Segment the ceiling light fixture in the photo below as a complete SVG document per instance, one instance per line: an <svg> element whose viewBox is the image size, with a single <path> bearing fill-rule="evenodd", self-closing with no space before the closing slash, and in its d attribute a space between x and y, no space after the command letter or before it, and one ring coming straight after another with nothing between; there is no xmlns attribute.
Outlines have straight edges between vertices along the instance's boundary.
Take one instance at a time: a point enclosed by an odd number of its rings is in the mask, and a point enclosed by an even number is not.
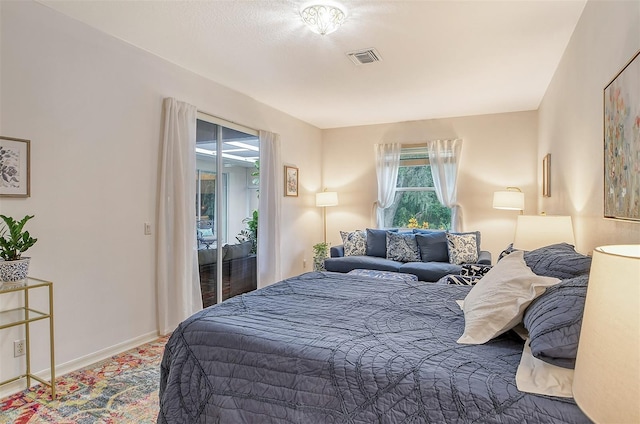
<svg viewBox="0 0 640 424"><path fill-rule="evenodd" d="M314 4L308 5L301 10L300 14L304 22L313 32L322 35L330 34L339 28L345 20L346 16L346 10L340 5L334 3L332 4Z"/></svg>

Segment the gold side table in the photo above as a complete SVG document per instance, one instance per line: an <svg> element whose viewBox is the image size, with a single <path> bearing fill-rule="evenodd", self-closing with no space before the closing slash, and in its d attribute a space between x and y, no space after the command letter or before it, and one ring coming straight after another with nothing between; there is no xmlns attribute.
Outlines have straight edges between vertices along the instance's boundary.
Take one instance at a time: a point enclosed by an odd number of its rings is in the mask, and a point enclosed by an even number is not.
<svg viewBox="0 0 640 424"><path fill-rule="evenodd" d="M56 398L55 375L54 340L53 301L53 283L49 281L28 277L26 283L19 285L8 283L0 283L0 296L10 293L19 292L23 292L23 306L3 311L0 311L0 330L21 325L25 326L26 369L25 373L16 377L0 382L0 386L6 384L16 381L26 377L27 388L31 387L31 378L45 385L50 387L52 400ZM45 319L49 319L49 336L51 373L49 382L33 374L31 370L31 359L30 350L31 346L30 333L30 323ZM37 310L30 308L29 301L29 292L38 288L47 288L49 307L47 312Z"/></svg>

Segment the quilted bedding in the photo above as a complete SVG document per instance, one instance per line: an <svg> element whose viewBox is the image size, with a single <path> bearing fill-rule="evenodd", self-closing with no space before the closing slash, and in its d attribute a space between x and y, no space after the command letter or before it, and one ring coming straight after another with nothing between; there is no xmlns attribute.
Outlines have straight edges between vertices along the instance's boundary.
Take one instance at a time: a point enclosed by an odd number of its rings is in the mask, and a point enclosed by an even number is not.
<svg viewBox="0 0 640 424"><path fill-rule="evenodd" d="M383 280L337 273L307 273L254 292L233 298L195 314L180 325L167 343L161 367L159 423L471 423L583 423L589 421L572 400L521 393L516 388L515 375L523 347L522 339L509 332L483 345L460 345L455 342L464 329L464 316L455 300L464 298L470 286L438 285L414 281Z"/></svg>

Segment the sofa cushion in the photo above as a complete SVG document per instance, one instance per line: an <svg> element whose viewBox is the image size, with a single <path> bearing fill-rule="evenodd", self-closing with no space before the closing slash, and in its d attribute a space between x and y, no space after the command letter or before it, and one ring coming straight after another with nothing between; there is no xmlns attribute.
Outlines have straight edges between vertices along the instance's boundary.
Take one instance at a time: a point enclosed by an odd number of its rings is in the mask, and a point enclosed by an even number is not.
<svg viewBox="0 0 640 424"><path fill-rule="evenodd" d="M247 241L236 244L228 244L222 247L224 251L223 256L223 260L231 260L245 257L249 256L251 251L252 245L252 241Z"/></svg>
<svg viewBox="0 0 640 424"><path fill-rule="evenodd" d="M449 258L447 245L446 232L442 231L421 232L416 232L416 240L419 247L422 262L449 262Z"/></svg>
<svg viewBox="0 0 640 424"><path fill-rule="evenodd" d="M429 282L435 282L444 276L451 274L459 274L461 269L460 265L451 264L447 262L409 262L401 265L399 268L399 272L413 274L417 276L419 280Z"/></svg>
<svg viewBox="0 0 640 424"><path fill-rule="evenodd" d="M217 248L211 249L198 249L198 264L201 266L211 264L217 262ZM222 257L224 258L224 251Z"/></svg>
<svg viewBox="0 0 640 424"><path fill-rule="evenodd" d="M387 245L387 231L397 232L397 229L391 229L387 230L383 229L372 229L366 228L366 255L379 257L386 258Z"/></svg>
<svg viewBox="0 0 640 424"><path fill-rule="evenodd" d="M401 262L394 261L383 258L368 256L346 256L342 257L325 258L325 267L327 271L346 273L355 269L367 269L385 271L393 271L397 272L402 264Z"/></svg>
<svg viewBox="0 0 640 424"><path fill-rule="evenodd" d="M477 263L479 254L479 251L477 238L477 234L475 233L448 233L446 234L449 257L449 262L454 264Z"/></svg>
<svg viewBox="0 0 640 424"><path fill-rule="evenodd" d="M387 259L389 259L401 262L410 262L419 261L420 259L418 247L414 233L408 234L389 232L387 234L387 247L386 251Z"/></svg>
<svg viewBox="0 0 640 424"><path fill-rule="evenodd" d="M344 251L344 256L351 256L366 255L366 232L362 230L357 230L352 232L348 232L340 231L341 236L343 241Z"/></svg>

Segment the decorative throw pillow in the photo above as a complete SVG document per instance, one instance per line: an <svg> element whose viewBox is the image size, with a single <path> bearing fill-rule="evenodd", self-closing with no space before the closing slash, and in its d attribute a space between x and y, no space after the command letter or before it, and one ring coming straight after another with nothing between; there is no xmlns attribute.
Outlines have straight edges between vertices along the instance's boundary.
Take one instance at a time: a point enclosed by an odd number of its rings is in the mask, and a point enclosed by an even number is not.
<svg viewBox="0 0 640 424"><path fill-rule="evenodd" d="M206 229L199 229L198 231L201 237L213 237L213 230L210 228Z"/></svg>
<svg viewBox="0 0 640 424"><path fill-rule="evenodd" d="M394 280L401 281L419 281L416 275L404 273L387 271L383 271L364 269L354 269L347 274L358 276L366 277L376 279Z"/></svg>
<svg viewBox="0 0 640 424"><path fill-rule="evenodd" d="M530 251L524 253L524 259L533 272L539 275L548 276L563 279L568 279L589 273L591 265L591 258L576 252L572 245L565 243L559 243Z"/></svg>
<svg viewBox="0 0 640 424"><path fill-rule="evenodd" d="M479 252L477 238L477 233L472 233L462 234L446 233L449 261L450 263L459 265L467 263L477 263Z"/></svg>
<svg viewBox="0 0 640 424"><path fill-rule="evenodd" d="M420 261L419 253L415 235L413 234L408 234L389 232L387 234L387 259L389 259L401 262L413 262Z"/></svg>
<svg viewBox="0 0 640 424"><path fill-rule="evenodd" d="M352 232L346 232L340 231L341 236L343 241L344 251L344 256L357 256L366 255L366 232L362 230L357 230Z"/></svg>
<svg viewBox="0 0 640 424"><path fill-rule="evenodd" d="M434 231L426 232L414 230L416 233L416 240L418 244L422 262L449 262L449 257L447 245L446 231Z"/></svg>
<svg viewBox="0 0 640 424"><path fill-rule="evenodd" d="M395 229L391 229L387 230L383 229L366 229L366 256L372 256L386 258L386 237L387 231L396 232L399 230Z"/></svg>
<svg viewBox="0 0 640 424"><path fill-rule="evenodd" d="M518 251L507 256L499 262L483 277L473 287L465 298L464 303L465 327L463 335L458 339L458 343L465 344L482 344L507 331L520 322L527 306L537 297L543 293L546 287L559 283L557 278L539 276L534 274L524 261L522 251Z"/></svg>
<svg viewBox="0 0 640 424"><path fill-rule="evenodd" d="M565 280L560 283L549 288L527 308L524 314L524 324L529 332L531 351L534 357L554 365L566 368L574 368L584 310L589 274Z"/></svg>

